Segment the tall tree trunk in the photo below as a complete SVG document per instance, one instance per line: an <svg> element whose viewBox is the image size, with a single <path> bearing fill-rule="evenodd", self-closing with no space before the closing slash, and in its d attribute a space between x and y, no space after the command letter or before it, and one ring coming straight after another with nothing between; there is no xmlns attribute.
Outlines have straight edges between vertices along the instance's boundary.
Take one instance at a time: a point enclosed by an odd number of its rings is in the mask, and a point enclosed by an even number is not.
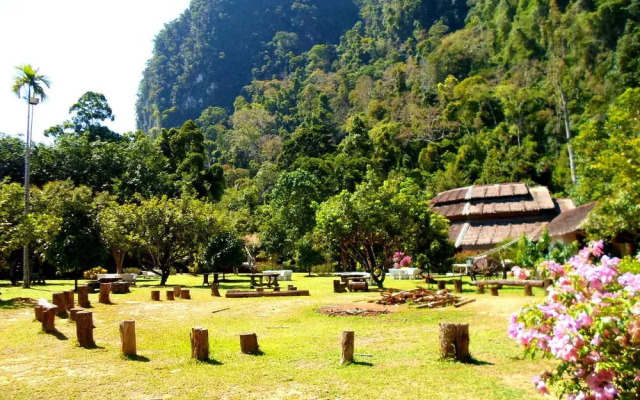
<svg viewBox="0 0 640 400"><path fill-rule="evenodd" d="M123 265L125 253L124 252L117 249L111 249L112 255L114 259L114 261L116 265L116 270L117 274L122 274L123 272Z"/></svg>
<svg viewBox="0 0 640 400"><path fill-rule="evenodd" d="M575 185L577 183L577 179L575 167L575 163L573 150L570 141L572 137L571 133L571 129L569 116L568 111L568 102L564 91L561 87L559 90L561 99L562 106L562 110L566 136L567 140L567 148L569 159L572 183Z"/></svg>
<svg viewBox="0 0 640 400"><path fill-rule="evenodd" d="M169 276L170 268L168 267L161 269L161 279L160 284L161 286L165 286Z"/></svg>
<svg viewBox="0 0 640 400"><path fill-rule="evenodd" d="M30 85L27 99L28 111L28 115L26 139L25 158L25 178L24 182L25 210L24 208L25 217L29 214L30 210L30 164L31 142L31 130L32 112L33 108L30 102L31 100L32 88ZM31 277L30 270L30 248L29 243L25 243L23 250L23 288L30 288L30 281Z"/></svg>

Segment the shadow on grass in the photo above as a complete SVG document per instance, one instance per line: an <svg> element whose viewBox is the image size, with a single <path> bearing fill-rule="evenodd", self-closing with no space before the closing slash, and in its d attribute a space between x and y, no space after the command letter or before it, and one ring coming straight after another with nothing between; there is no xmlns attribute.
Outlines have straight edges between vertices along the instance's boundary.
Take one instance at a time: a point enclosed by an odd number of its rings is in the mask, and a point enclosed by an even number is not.
<svg viewBox="0 0 640 400"><path fill-rule="evenodd" d="M207 359L209 360L201 361L194 361L197 363L201 364L216 365L214 366L224 365L223 363L217 360L213 359Z"/></svg>
<svg viewBox="0 0 640 400"><path fill-rule="evenodd" d="M481 365L495 365L492 363L487 361L479 360L473 357L470 357L470 359L462 363L464 363L465 364L483 366Z"/></svg>
<svg viewBox="0 0 640 400"><path fill-rule="evenodd" d="M124 359L132 361L141 362L150 362L150 359L147 357L139 355L126 355L128 356L123 356Z"/></svg>
<svg viewBox="0 0 640 400"><path fill-rule="evenodd" d="M373 367L374 365L373 363L364 361L352 361L345 365L346 366L351 366L349 365L368 367Z"/></svg>
<svg viewBox="0 0 640 400"><path fill-rule="evenodd" d="M44 330L40 332L43 334L51 335L55 337L59 340L65 341L70 339L64 334L58 330L57 329L52 332L45 332Z"/></svg>
<svg viewBox="0 0 640 400"><path fill-rule="evenodd" d="M8 310L34 307L36 303L36 299L26 298L15 298L8 300L0 300L0 310Z"/></svg>
<svg viewBox="0 0 640 400"><path fill-rule="evenodd" d="M266 354L263 351L259 350L258 351L249 353L244 353L247 355L251 356L255 356L260 357L258 356L263 356Z"/></svg>
<svg viewBox="0 0 640 400"><path fill-rule="evenodd" d="M105 349L105 347L101 346L99 346L96 344L91 345L87 346L80 346L78 343L78 347L89 350L96 350Z"/></svg>

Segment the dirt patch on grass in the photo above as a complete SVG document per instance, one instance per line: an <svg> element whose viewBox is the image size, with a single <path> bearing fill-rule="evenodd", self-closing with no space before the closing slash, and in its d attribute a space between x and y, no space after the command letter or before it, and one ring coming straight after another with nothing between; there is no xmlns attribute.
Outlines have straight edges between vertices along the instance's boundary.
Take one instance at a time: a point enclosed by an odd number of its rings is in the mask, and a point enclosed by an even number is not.
<svg viewBox="0 0 640 400"><path fill-rule="evenodd" d="M356 305L352 304L329 305L321 307L319 311L322 314L330 316L365 316L367 317L390 313L397 310L397 307L392 307L371 303L365 303Z"/></svg>

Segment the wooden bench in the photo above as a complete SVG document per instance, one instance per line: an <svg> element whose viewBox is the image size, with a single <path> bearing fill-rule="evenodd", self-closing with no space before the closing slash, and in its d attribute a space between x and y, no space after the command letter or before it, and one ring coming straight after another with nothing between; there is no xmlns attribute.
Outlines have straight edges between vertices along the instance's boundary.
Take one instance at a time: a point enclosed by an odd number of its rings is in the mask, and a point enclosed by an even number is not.
<svg viewBox="0 0 640 400"><path fill-rule="evenodd" d="M493 296L498 296L498 290L503 288L505 286L524 287L524 292L526 296L533 296L532 287L538 287L545 288L550 285L550 280L487 280L483 281L474 281L469 284L477 286L477 294L483 294L485 286L489 288Z"/></svg>

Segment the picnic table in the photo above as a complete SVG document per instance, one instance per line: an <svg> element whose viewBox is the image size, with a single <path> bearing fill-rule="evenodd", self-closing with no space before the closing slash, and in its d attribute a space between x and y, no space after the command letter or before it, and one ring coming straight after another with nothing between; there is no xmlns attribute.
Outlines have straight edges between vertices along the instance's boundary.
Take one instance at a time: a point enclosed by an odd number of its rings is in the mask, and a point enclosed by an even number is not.
<svg viewBox="0 0 640 400"><path fill-rule="evenodd" d="M346 272L342 273L336 273L333 275L340 277L342 283L347 283L353 278L354 278L361 279L357 281L365 281L370 278L370 274L369 273L361 272Z"/></svg>
<svg viewBox="0 0 640 400"><path fill-rule="evenodd" d="M457 273L458 274L469 275L469 270L474 266L470 264L453 264L452 269L453 274Z"/></svg>
<svg viewBox="0 0 640 400"><path fill-rule="evenodd" d="M266 286L270 288L273 286L278 288L278 279L279 273L255 273L247 275L251 278L251 283L250 287L253 288ZM265 283L264 278L267 278Z"/></svg>

